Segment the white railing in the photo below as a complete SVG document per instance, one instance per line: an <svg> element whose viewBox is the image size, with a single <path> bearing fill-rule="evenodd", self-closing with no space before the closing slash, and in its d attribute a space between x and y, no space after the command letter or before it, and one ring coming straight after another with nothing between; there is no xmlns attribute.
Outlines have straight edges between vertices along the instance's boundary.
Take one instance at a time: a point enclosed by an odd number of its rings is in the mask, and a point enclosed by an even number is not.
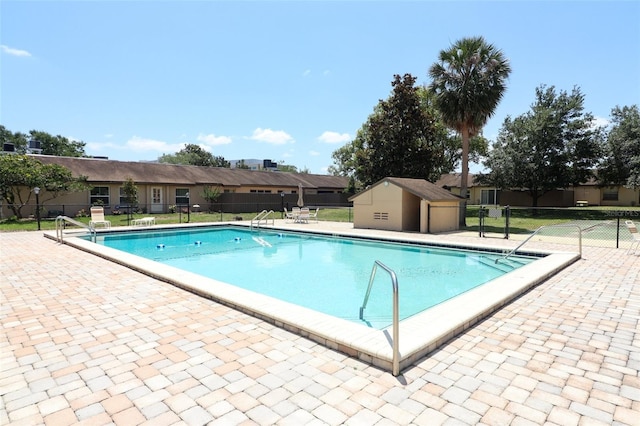
<svg viewBox="0 0 640 426"><path fill-rule="evenodd" d="M400 373L400 369L399 365L400 361L399 346L399 305L398 284L395 272L376 259L374 263L367 290L361 307L359 316L360 320L364 320L364 310L366 307L371 291L378 265L390 274L393 292L393 320L392 324L393 332L392 343L393 347L392 362L392 374L397 377Z"/></svg>
<svg viewBox="0 0 640 426"><path fill-rule="evenodd" d="M275 213L274 212L273 210L266 211L268 210L263 210L251 220L251 224L250 226L252 230L255 224L256 227L260 227L261 222L264 221L265 226L266 224L267 226L270 219L272 226L275 223L274 218L270 216Z"/></svg>
<svg viewBox="0 0 640 426"><path fill-rule="evenodd" d="M578 239L579 253L582 258L582 229L578 225L574 224L557 224L555 225L548 225L542 226L537 229L523 241L515 248L510 251L504 256L495 260L496 265L500 260L505 260L513 254L533 237L538 234L541 230L549 228L570 227L574 227L578 229Z"/></svg>
<svg viewBox="0 0 640 426"><path fill-rule="evenodd" d="M61 244L63 241L65 227L65 223L69 223L76 226L83 228L90 233L92 238L93 242L96 242L96 237L97 233L94 227L75 220L66 216L57 216L55 220L56 238Z"/></svg>

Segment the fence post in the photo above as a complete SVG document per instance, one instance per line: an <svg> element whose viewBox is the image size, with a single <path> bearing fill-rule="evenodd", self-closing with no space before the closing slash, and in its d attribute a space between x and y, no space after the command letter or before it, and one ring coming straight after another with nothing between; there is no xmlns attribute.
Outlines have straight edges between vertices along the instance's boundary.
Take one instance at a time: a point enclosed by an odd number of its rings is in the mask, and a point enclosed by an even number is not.
<svg viewBox="0 0 640 426"><path fill-rule="evenodd" d="M505 239L509 239L510 216L510 207L508 204L505 208Z"/></svg>
<svg viewBox="0 0 640 426"><path fill-rule="evenodd" d="M617 219L616 236L616 248L619 248L619 243L620 225L620 217L618 214Z"/></svg>
<svg viewBox="0 0 640 426"><path fill-rule="evenodd" d="M484 206L480 206L479 211L479 237L484 237L484 219L485 215Z"/></svg>

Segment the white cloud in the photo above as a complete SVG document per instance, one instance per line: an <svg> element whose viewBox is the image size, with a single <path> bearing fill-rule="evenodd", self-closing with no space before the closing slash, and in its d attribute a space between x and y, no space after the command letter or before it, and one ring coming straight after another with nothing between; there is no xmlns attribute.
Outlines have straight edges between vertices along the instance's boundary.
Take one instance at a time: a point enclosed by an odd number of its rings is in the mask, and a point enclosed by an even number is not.
<svg viewBox="0 0 640 426"><path fill-rule="evenodd" d="M321 155L320 152L312 150L307 153L311 156L317 156Z"/></svg>
<svg viewBox="0 0 640 426"><path fill-rule="evenodd" d="M302 75L305 77L311 74L311 70L309 69L308 69L304 71Z"/></svg>
<svg viewBox="0 0 640 426"><path fill-rule="evenodd" d="M606 118L601 117L597 116L594 116L593 125L593 127L597 128L598 127L606 127L610 124L610 120L609 120Z"/></svg>
<svg viewBox="0 0 640 426"><path fill-rule="evenodd" d="M249 139L251 139L260 142L265 142L271 144L278 145L282 145L294 142L293 138L285 132L280 130L276 131L269 129L256 128Z"/></svg>
<svg viewBox="0 0 640 426"><path fill-rule="evenodd" d="M197 135L197 140L206 144L210 146L213 146L229 144L232 142L232 138L225 136L217 136L213 134L207 134L209 135L202 134Z"/></svg>
<svg viewBox="0 0 640 426"><path fill-rule="evenodd" d="M32 57L31 53L25 50L11 48L5 45L0 45L0 50L5 53L13 56L24 57Z"/></svg>
<svg viewBox="0 0 640 426"><path fill-rule="evenodd" d="M134 136L126 142L126 148L136 151L155 151L161 153L173 153L178 151L185 147L185 143L171 144L166 142Z"/></svg>
<svg viewBox="0 0 640 426"><path fill-rule="evenodd" d="M341 134L336 132L326 131L317 139L321 142L331 144L343 143L351 141L351 136L347 133L343 133Z"/></svg>

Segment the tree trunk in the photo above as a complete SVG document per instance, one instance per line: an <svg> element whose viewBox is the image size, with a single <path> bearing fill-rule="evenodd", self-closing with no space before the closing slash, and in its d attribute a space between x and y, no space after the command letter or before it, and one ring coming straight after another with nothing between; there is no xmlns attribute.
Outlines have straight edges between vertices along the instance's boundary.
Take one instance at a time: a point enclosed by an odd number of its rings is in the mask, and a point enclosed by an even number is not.
<svg viewBox="0 0 640 426"><path fill-rule="evenodd" d="M467 185L469 169L468 161L469 157L469 129L465 126L462 130L462 157L461 161L462 165L461 177L460 194L464 200L460 205L459 224L462 228L466 226L466 219L467 189L468 191Z"/></svg>

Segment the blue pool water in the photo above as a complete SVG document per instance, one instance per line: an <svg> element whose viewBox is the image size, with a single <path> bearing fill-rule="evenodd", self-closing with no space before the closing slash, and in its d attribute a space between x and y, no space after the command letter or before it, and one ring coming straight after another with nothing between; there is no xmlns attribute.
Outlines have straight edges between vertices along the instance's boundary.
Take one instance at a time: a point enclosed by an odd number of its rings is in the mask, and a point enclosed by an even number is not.
<svg viewBox="0 0 640 426"><path fill-rule="evenodd" d="M98 243L172 266L338 317L379 328L390 326L392 313L392 288L389 275L378 269L363 320L359 320L359 312L369 281L374 261L378 260L393 270L398 277L400 318L404 319L475 287L492 280L515 268L535 260L519 256L508 266L502 263L495 265L495 258L501 255L484 252L446 249L417 245L274 231L252 231L240 229L215 227L202 229L140 232L99 236Z"/></svg>

